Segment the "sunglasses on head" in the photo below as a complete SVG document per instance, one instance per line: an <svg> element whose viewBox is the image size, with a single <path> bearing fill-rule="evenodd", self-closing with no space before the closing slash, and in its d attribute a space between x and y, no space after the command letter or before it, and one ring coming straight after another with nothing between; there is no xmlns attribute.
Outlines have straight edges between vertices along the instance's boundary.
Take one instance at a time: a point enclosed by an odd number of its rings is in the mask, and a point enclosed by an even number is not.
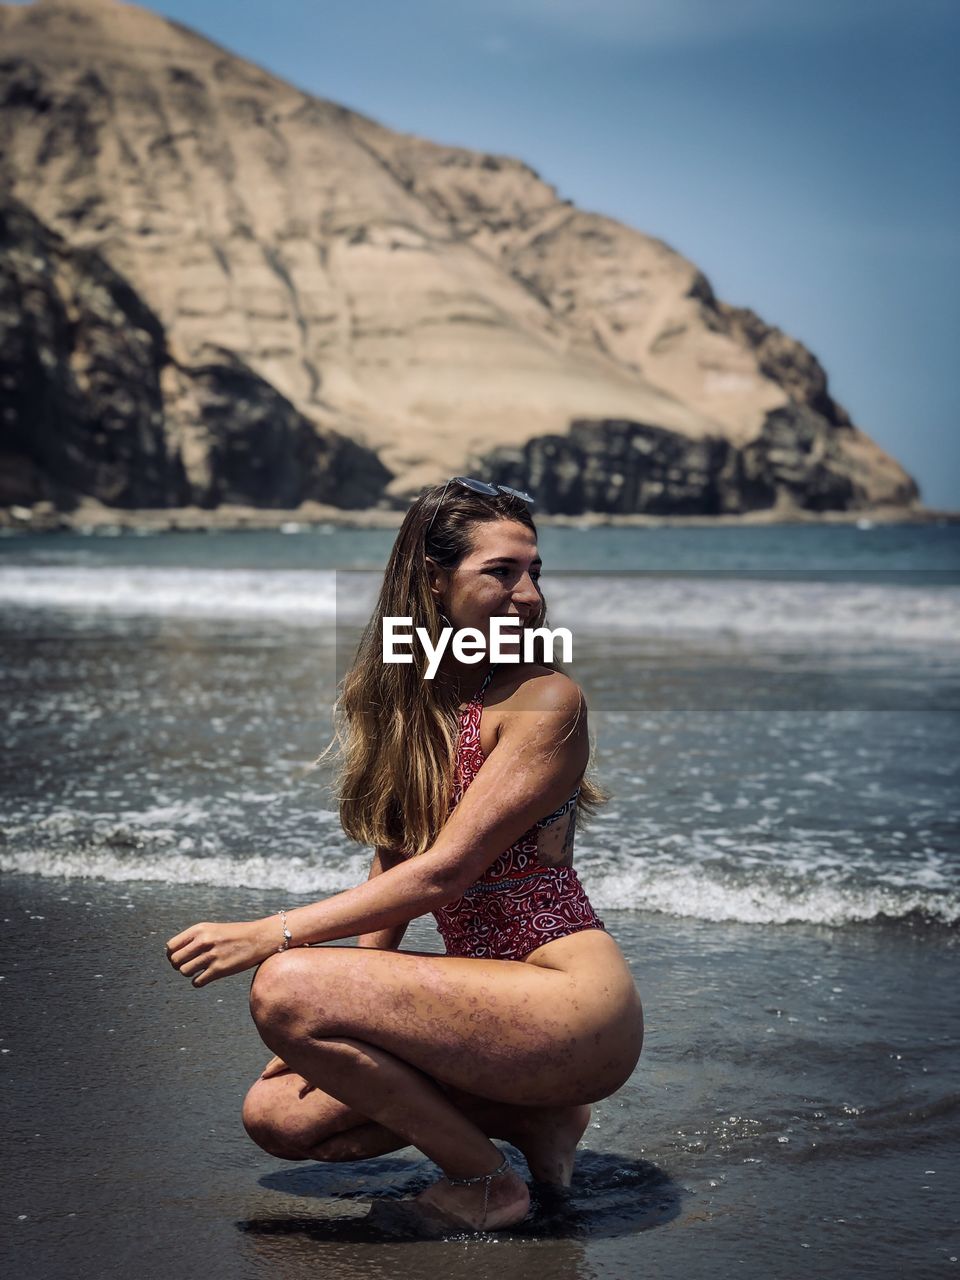
<svg viewBox="0 0 960 1280"><path fill-rule="evenodd" d="M529 493L504 485L493 485L475 478L456 476L448 480L442 492L436 508L428 525L425 536L428 536L450 484L456 483L469 490L483 495L495 497L500 493L520 499L530 506L534 506L535 500Z"/></svg>

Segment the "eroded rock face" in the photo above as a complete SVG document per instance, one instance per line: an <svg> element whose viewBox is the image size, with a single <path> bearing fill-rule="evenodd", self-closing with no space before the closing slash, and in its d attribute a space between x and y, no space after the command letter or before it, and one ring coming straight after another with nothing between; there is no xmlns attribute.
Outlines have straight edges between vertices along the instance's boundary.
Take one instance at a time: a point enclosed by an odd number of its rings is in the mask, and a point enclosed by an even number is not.
<svg viewBox="0 0 960 1280"><path fill-rule="evenodd" d="M815 511L855 509L872 505L855 466L823 418L806 407L793 406L770 413L759 436L741 449L720 437L693 441L650 424L616 420L576 421L567 434L538 437L517 448L496 449L471 460L476 473L512 487L530 486L537 496L538 510L553 514L577 515L586 513L671 515L732 514L775 508ZM908 505L918 494L908 477L895 499Z"/></svg>
<svg viewBox="0 0 960 1280"><path fill-rule="evenodd" d="M767 502L867 504L914 502L917 488L899 465L857 428L830 395L826 374L811 352L749 311L720 302L702 272L663 241L575 207L524 163L397 133L353 111L304 93L176 23L115 0L42 0L0 9L0 168L13 196L73 251L93 254L130 293L129 337L111 359L95 342L97 378L85 384L77 371L89 354L89 334L78 349L51 310L45 342L63 341L74 382L58 382L78 482L133 503L148 491L215 504L240 493L277 506L336 479L340 501L404 505L423 485L465 470L469 457L527 457L556 502L665 504L701 501L729 511ZM636 432L627 447L613 428L579 430L582 423L642 425L652 433L647 471ZM29 455L39 474L16 484L59 493L65 475L46 472L45 454ZM549 458L588 469L578 481L547 474ZM76 456L99 432L114 445L95 444L96 463ZM160 336L140 325L133 313L151 316Z"/></svg>
<svg viewBox="0 0 960 1280"><path fill-rule="evenodd" d="M526 477L537 500L537 510L552 514L578 515L587 512L614 514L715 514L722 509L717 481L733 451L725 440L691 440L650 424L613 420L575 421L568 434L539 437L514 450L495 450L475 460L477 468L496 482L522 488Z"/></svg>
<svg viewBox="0 0 960 1280"><path fill-rule="evenodd" d="M6 503L48 500L67 506L75 494L88 493L113 506L181 505L187 498L187 484L177 456L168 453L160 376L167 357L162 327L129 286L92 250L70 250L23 207L11 200L0 207L0 350L4 353L0 386L0 499Z"/></svg>
<svg viewBox="0 0 960 1280"><path fill-rule="evenodd" d="M377 504L391 475L373 452L333 432L318 430L270 385L252 371L233 353L215 347L198 353L201 358L189 367L170 364L165 381L171 409L171 438L177 442L190 487L190 506L215 507L225 503L290 509L310 500L344 508L361 509Z"/></svg>
<svg viewBox="0 0 960 1280"><path fill-rule="evenodd" d="M171 360L161 323L125 280L92 249L71 249L17 201L0 202L0 349L4 353L0 386L0 503L50 502L67 509L84 494L112 507L216 506L224 502L292 507L311 499L336 506L363 507L375 504L390 476L373 453L331 432L320 432L277 392L231 352L210 350L207 360L187 367Z"/></svg>

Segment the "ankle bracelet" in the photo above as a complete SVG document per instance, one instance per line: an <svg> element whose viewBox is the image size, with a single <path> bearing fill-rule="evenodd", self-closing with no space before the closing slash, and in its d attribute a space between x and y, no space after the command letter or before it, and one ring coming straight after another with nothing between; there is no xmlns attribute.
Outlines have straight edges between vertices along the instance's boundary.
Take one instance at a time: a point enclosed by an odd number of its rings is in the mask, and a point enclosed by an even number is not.
<svg viewBox="0 0 960 1280"><path fill-rule="evenodd" d="M476 1184L484 1181L488 1182L493 1178L507 1171L510 1167L509 1159L505 1155L500 1166L492 1172L485 1175L480 1175L472 1177L458 1179L447 1176L446 1180L452 1185L467 1185Z"/></svg>
<svg viewBox="0 0 960 1280"><path fill-rule="evenodd" d="M447 1182L452 1185L475 1185L484 1182L484 1199L481 1222L481 1230L486 1223L489 1189L492 1179L512 1169L508 1158L505 1154L501 1165L489 1174L459 1179L447 1177Z"/></svg>

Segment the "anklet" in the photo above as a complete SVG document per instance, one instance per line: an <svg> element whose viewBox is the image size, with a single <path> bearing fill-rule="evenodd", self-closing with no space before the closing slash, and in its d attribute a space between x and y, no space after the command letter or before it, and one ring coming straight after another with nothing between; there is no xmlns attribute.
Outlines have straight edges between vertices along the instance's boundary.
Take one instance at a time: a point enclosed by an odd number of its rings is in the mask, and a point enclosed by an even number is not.
<svg viewBox="0 0 960 1280"><path fill-rule="evenodd" d="M481 1230L485 1226L487 1214L487 1205L490 1183L492 1179L506 1172L512 1168L509 1158L505 1155L501 1164L498 1168L489 1174L459 1179L447 1177L447 1181L452 1185L474 1185L480 1182L484 1182L484 1200L481 1224Z"/></svg>

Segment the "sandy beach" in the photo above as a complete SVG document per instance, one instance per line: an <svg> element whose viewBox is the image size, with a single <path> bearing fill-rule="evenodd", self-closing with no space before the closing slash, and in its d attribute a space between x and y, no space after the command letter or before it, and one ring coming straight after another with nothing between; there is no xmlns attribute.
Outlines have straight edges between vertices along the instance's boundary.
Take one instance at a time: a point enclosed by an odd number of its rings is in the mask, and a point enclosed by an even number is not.
<svg viewBox="0 0 960 1280"><path fill-rule="evenodd" d="M133 530L152 532L308 529L320 526L378 529L398 529L405 511L386 509L349 510L311 501L291 510L224 504L212 509L199 508L129 509L110 507L86 498L73 511L57 510L49 501L27 506L0 507L0 530L15 532L119 532ZM911 506L884 506L847 511L807 511L792 507L780 507L743 513L706 516L608 515L593 513L574 516L537 514L537 523L547 527L600 528L638 528L682 527L695 528L756 527L784 524L828 525L887 524L960 524L960 512L926 507L918 503Z"/></svg>
<svg viewBox="0 0 960 1280"><path fill-rule="evenodd" d="M3 1165L7 1266L28 1261L36 1275L188 1277L355 1276L519 1275L684 1277L707 1274L791 1280L798 1275L934 1275L955 1252L957 1177L952 1155L960 1129L960 1099L954 1091L958 1013L949 995L956 955L952 936L920 939L909 925L865 928L853 934L809 926L781 928L671 920L660 915L605 911L607 925L627 952L647 1010L648 1036L640 1066L624 1090L595 1106L568 1195L535 1188L534 1217L512 1232L436 1239L388 1211L439 1174L414 1148L378 1160L330 1166L274 1160L252 1145L239 1123L241 1097L269 1057L247 1011L248 976L238 975L197 992L171 971L162 952L165 939L195 918L248 918L264 910L264 896L249 892L17 878L4 884L4 1054L7 1155ZM409 947L437 948L431 923L412 926ZM877 989L885 991L882 1023L875 1015ZM523 1156L501 1143L522 1170Z"/></svg>

